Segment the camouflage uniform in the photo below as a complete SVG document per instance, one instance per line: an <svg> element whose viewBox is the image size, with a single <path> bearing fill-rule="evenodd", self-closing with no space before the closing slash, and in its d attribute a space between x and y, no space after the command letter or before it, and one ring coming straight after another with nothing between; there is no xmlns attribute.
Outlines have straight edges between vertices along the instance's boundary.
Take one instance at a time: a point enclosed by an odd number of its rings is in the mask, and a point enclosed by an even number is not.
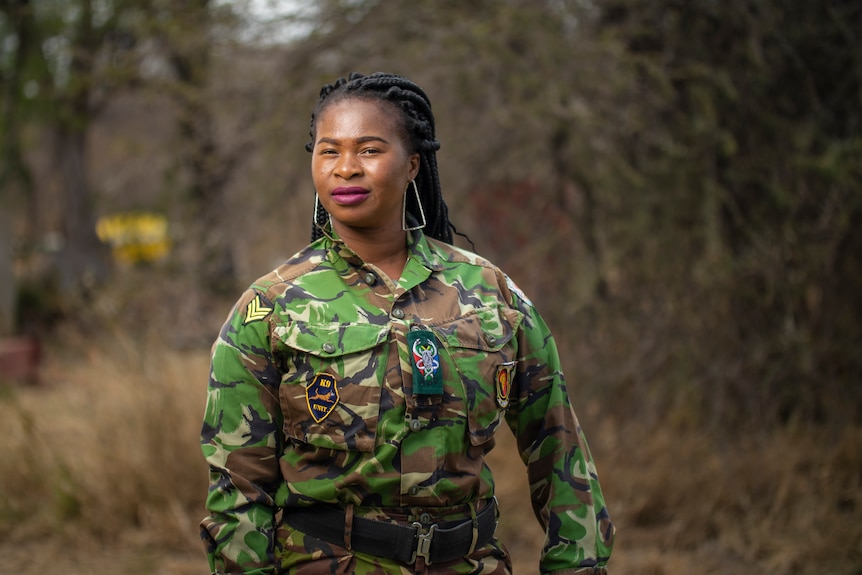
<svg viewBox="0 0 862 575"><path fill-rule="evenodd" d="M528 472L533 508L547 534L540 562L540 573L605 573L615 536L585 438L570 406L556 348L548 328L528 300L499 269L478 256L415 233L409 238L409 259L397 283L359 259L344 243L326 235L250 286L234 307L213 347L212 366L201 444L210 468L210 487L201 531L212 571L258 574L393 573L510 573L511 566L505 547L495 539L466 558L427 567L421 558L411 566L353 551L304 535L280 519L297 507L336 502L359 516L413 522L420 513L429 513L432 521L465 517L494 494L494 481L483 457L495 445L494 434L503 418L514 433ZM441 388L427 392L421 345L411 339L411 330L433 335L438 354L423 358L435 366Z"/></svg>

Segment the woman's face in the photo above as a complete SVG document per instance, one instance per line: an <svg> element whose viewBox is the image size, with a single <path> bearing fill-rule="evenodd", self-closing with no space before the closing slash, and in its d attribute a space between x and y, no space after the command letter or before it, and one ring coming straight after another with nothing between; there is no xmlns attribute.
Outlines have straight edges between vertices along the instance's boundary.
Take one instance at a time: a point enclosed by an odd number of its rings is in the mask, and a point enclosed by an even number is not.
<svg viewBox="0 0 862 575"><path fill-rule="evenodd" d="M365 231L383 230L402 225L402 206L403 196L410 181L417 175L419 168L419 154L410 152L405 141L405 136L396 116L399 111L385 103L360 99L347 99L336 102L325 108L316 121L316 131L311 163L313 182L321 203L330 215L336 228L342 226Z"/></svg>

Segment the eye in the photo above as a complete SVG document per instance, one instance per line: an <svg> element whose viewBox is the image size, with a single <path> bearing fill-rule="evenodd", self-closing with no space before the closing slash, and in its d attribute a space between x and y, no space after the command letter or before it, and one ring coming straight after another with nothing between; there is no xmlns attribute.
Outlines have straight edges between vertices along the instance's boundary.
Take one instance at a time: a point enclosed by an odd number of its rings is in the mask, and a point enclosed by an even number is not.
<svg viewBox="0 0 862 575"><path fill-rule="evenodd" d="M367 155L375 155L381 152L380 151L380 150L376 148L366 148L361 151L362 154Z"/></svg>

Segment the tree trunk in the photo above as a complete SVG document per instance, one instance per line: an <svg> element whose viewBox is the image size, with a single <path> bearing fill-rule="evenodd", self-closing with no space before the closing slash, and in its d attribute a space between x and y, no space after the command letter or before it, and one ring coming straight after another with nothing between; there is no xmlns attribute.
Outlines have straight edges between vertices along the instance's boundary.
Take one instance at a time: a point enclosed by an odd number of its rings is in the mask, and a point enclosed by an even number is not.
<svg viewBox="0 0 862 575"><path fill-rule="evenodd" d="M90 100L96 53L103 39L103 33L93 26L94 13L91 0L83 0L71 47L70 75L75 80L70 82L66 95L60 98L60 110L54 125L55 163L59 168L59 172L65 217L63 223L63 245L59 253L57 268L61 296L72 301L87 294L106 278L108 270L108 250L100 242L96 234L94 215L92 211L87 161L87 134L93 114Z"/></svg>
<svg viewBox="0 0 862 575"><path fill-rule="evenodd" d="M0 338L13 333L14 329L14 319L16 284L12 263L10 224L8 214L4 211L0 216Z"/></svg>
<svg viewBox="0 0 862 575"><path fill-rule="evenodd" d="M15 3L4 5L2 9L17 41L13 60L7 76L3 78L1 131L0 136L0 194L5 208L0 215L0 337L13 333L16 329L16 304L18 292L18 279L15 274L13 247L17 239L20 244L28 247L32 245L37 234L36 203L32 177L22 155L21 130L21 111L22 85L25 80L25 69L30 58L40 56L40 46L36 32L33 11L29 0L21 0ZM8 208L15 192L19 192L26 206L28 225L23 233L23 239L16 238L12 226L15 218Z"/></svg>
<svg viewBox="0 0 862 575"><path fill-rule="evenodd" d="M558 193L560 197L559 204L565 210L570 203L564 199L566 185L574 186L582 197L582 206L579 214L569 214L575 222L583 240L586 253L594 272L592 295L599 300L607 300L610 294L605 271L605 254L599 238L599 226L600 208L592 186L588 179L576 173L567 154L570 135L565 127L561 127L552 134L550 148L553 152L553 163Z"/></svg>
<svg viewBox="0 0 862 575"><path fill-rule="evenodd" d="M64 241L57 264L61 293L76 296L85 295L108 276L107 250L98 239L95 229L95 219L90 202L90 197L86 163L86 137L83 129L59 124L55 130L57 160L64 201Z"/></svg>
<svg viewBox="0 0 862 575"><path fill-rule="evenodd" d="M198 248L194 261L188 268L194 270L203 289L214 295L230 295L236 290L236 267L228 236L220 229L226 218L226 186L237 159L227 156L219 146L213 131L214 119L208 93L211 59L211 44L208 38L210 22L210 0L187 0L175 4L174 19L184 23L182 36L169 36L167 48L170 62L178 80L178 88L175 95L178 106L178 129L180 141L180 160L189 173L189 195L194 212L191 239Z"/></svg>

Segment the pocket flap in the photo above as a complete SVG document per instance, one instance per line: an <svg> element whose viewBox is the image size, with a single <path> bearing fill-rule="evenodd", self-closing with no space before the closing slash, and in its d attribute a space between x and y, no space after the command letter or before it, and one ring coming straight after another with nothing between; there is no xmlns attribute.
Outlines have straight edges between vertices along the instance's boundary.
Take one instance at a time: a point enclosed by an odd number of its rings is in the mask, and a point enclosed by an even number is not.
<svg viewBox="0 0 862 575"><path fill-rule="evenodd" d="M311 323L302 321L290 320L283 324L275 326L274 332L284 345L294 349L320 357L329 357L338 356L361 352L373 348L386 340L390 329L388 325L381 326L370 324Z"/></svg>
<svg viewBox="0 0 862 575"><path fill-rule="evenodd" d="M446 346L450 348L461 348L492 352L500 351L513 337L523 319L523 314L517 310L501 306L476 309L456 319L440 324L433 325L434 329L445 341Z"/></svg>

